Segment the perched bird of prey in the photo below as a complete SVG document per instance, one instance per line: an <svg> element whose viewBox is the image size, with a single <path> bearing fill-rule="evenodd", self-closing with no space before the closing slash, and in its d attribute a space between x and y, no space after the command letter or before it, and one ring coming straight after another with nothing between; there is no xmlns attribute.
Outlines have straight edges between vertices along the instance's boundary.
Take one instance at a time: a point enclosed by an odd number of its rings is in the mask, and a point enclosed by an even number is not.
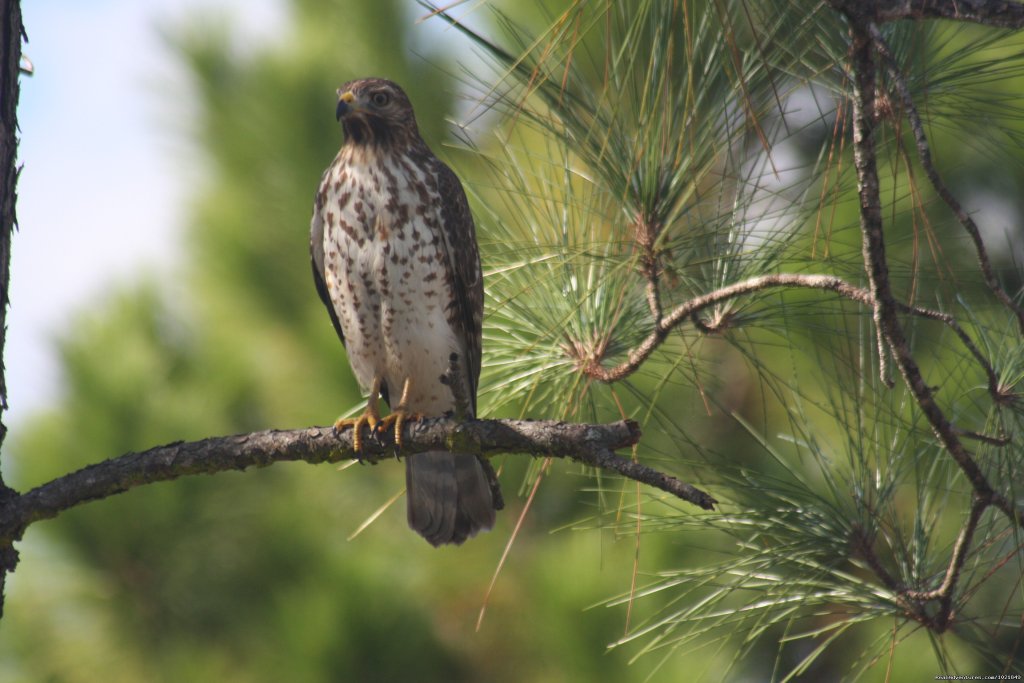
<svg viewBox="0 0 1024 683"><path fill-rule="evenodd" d="M317 290L346 349L354 375L369 395L365 413L357 419L338 419L335 428L354 427L354 448L361 450L361 427L368 426L373 434L393 427L396 446L400 447L403 422L425 416L442 416L456 410L456 397L461 395L471 418L475 415L477 387L481 364L481 328L483 308L483 280L473 220L463 188L453 171L434 156L419 134L411 102L399 86L385 79L369 78L350 82L339 88L336 115L344 128L345 142L322 178L316 197L311 228L312 265ZM478 531L492 528L501 498L494 471L486 461L473 454L439 451L412 455L406 459L408 522L432 544L461 543ZM383 420L378 411L379 397L391 406L396 393L400 400Z"/></svg>

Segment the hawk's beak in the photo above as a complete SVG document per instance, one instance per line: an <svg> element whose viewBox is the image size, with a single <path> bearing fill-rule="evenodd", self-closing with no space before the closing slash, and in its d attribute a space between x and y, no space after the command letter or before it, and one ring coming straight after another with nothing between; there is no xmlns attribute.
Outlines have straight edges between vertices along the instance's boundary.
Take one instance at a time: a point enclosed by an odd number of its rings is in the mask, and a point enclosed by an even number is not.
<svg viewBox="0 0 1024 683"><path fill-rule="evenodd" d="M336 110L336 119L340 121L341 118L345 116L355 108L352 105L356 98L352 91L347 91L340 94Z"/></svg>

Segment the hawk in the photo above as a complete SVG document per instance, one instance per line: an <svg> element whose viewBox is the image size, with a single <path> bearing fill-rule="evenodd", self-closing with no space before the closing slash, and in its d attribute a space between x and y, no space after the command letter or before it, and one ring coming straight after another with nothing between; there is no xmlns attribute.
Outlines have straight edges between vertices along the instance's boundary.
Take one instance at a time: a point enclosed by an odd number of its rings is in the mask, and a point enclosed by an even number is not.
<svg viewBox="0 0 1024 683"><path fill-rule="evenodd" d="M349 82L339 88L336 115L345 132L344 144L322 177L316 196L311 226L311 253L315 284L347 353L355 378L369 394L365 412L358 419L338 419L334 428L354 427L353 447L361 451L363 425L376 434L394 428L396 448L400 448L403 422L426 416L442 416L464 407L473 418L481 363L481 330L483 307L483 279L474 225L464 190L454 172L434 155L419 134L411 102L399 86L385 79L369 78ZM502 504L496 478L490 464L475 454L439 451L416 454L406 459L408 524L432 544L461 543L479 531L490 529ZM381 419L377 401L382 397L389 407L396 393L400 398L388 416ZM470 406L456 406L456 396L461 396Z"/></svg>

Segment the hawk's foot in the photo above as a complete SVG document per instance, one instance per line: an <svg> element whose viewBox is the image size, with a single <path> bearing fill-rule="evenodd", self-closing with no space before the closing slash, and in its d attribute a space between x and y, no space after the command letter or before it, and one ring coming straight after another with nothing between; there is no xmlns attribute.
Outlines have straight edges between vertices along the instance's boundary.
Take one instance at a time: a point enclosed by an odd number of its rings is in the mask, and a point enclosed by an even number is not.
<svg viewBox="0 0 1024 683"><path fill-rule="evenodd" d="M341 432L344 428L349 427L353 428L352 444L357 458L361 463L363 462L362 451L363 447L362 428L366 425L369 429L371 434L373 434L381 421L379 414L374 410L367 409L363 414L356 418L340 418L334 422L334 431Z"/></svg>
<svg viewBox="0 0 1024 683"><path fill-rule="evenodd" d="M394 447L396 459L398 456L403 444L402 430L405 422L421 420L424 416L418 413L410 413L400 407L379 421L373 431L379 435L386 433L389 428L393 428L394 436Z"/></svg>
<svg viewBox="0 0 1024 683"><path fill-rule="evenodd" d="M378 424L376 431L378 435L386 433L388 428L393 426L394 434L394 449L395 457L398 458L403 444L402 429L405 422L418 420L423 418L422 414L409 412L408 407L411 388L411 378L406 377L399 403L391 413Z"/></svg>
<svg viewBox="0 0 1024 683"><path fill-rule="evenodd" d="M361 464L363 463L362 450L363 445L362 436L362 425L368 425L371 435L380 421L380 417L378 404L382 379L376 375L372 381L368 397L366 410L359 418L339 418L334 424L334 432L339 432L346 427L351 426L353 430L352 444L357 458Z"/></svg>

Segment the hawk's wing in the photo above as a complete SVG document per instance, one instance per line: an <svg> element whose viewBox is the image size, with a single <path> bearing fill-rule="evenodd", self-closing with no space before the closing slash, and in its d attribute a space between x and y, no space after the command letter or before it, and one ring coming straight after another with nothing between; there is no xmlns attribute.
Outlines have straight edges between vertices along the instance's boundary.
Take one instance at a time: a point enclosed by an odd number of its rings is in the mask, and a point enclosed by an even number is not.
<svg viewBox="0 0 1024 683"><path fill-rule="evenodd" d="M324 221L322 211L324 201L323 196L323 179L316 195L311 225L310 250L313 275L317 291L328 311L335 330L343 345L345 344L344 334L324 279L325 266L324 243ZM330 172L330 167L325 175Z"/></svg>
<svg viewBox="0 0 1024 683"><path fill-rule="evenodd" d="M464 342L467 357L466 364L469 374L468 380L473 417L477 416L477 393L481 364L482 326L484 295L482 270L474 224L464 189L455 173L436 157L432 158L442 204L441 212L443 241L447 255L446 266L452 277L452 300L449 305L455 309L448 318L453 321L457 333ZM504 502L496 473L489 460L478 456L476 460L483 469L491 494L490 505L496 510L504 509Z"/></svg>
<svg viewBox="0 0 1024 683"><path fill-rule="evenodd" d="M447 256L447 267L452 278L452 300L449 304L449 317L459 338L464 341L471 403L474 418L476 414L477 389L481 367L482 324L483 310L483 279L473 220L464 190L458 178L453 171L436 157L432 157L431 161L438 184L438 189L441 199L441 215L442 235Z"/></svg>

